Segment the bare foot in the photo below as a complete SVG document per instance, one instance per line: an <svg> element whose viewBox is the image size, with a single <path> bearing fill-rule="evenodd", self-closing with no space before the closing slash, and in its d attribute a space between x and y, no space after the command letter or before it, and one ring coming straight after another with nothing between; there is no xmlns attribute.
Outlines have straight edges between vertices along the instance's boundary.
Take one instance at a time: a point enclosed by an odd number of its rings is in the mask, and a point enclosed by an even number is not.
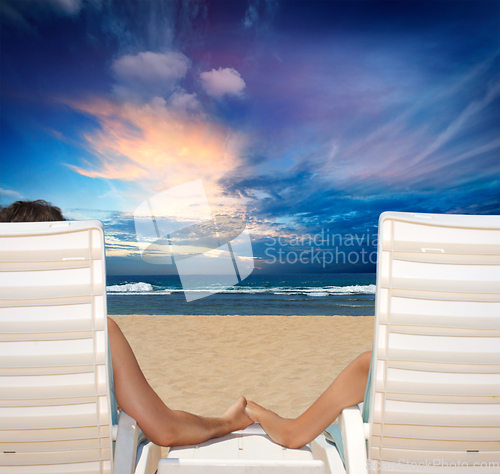
<svg viewBox="0 0 500 474"><path fill-rule="evenodd" d="M292 441L289 440L289 436L292 432L294 420L283 418L271 410L267 409L252 401L247 401L246 409L245 410L247 414L254 422L259 423L271 438L277 443L286 447L291 447Z"/></svg>
<svg viewBox="0 0 500 474"><path fill-rule="evenodd" d="M256 423L260 423L261 414L265 411L267 411L265 408L256 403L252 401L248 400L246 404L245 411L248 416L252 421Z"/></svg>
<svg viewBox="0 0 500 474"><path fill-rule="evenodd" d="M241 395L236 402L227 409L224 413L221 418L228 423L229 429L231 431L241 430L253 423L252 419L248 416L245 410L247 403L246 399Z"/></svg>

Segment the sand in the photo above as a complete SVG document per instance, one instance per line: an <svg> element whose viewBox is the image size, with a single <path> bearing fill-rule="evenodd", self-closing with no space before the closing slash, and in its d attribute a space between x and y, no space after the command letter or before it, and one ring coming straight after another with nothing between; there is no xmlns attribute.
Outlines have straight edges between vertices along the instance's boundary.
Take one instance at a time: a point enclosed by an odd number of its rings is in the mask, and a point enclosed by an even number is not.
<svg viewBox="0 0 500 474"><path fill-rule="evenodd" d="M170 408L183 410L206 416L218 416L241 395L257 402L285 417L295 417L301 414L329 385L347 364L363 351L372 349L374 317L318 316L228 316L112 315L113 319L118 323L131 345L142 369L152 387ZM162 458L167 456L168 448L162 448Z"/></svg>
<svg viewBox="0 0 500 474"><path fill-rule="evenodd" d="M112 317L119 325L132 346L141 367L152 387L170 408L184 410L206 416L219 416L240 394L263 405L286 417L297 417L320 395L347 364L363 351L370 350L372 345L374 317L316 316L211 316L127 315Z"/></svg>

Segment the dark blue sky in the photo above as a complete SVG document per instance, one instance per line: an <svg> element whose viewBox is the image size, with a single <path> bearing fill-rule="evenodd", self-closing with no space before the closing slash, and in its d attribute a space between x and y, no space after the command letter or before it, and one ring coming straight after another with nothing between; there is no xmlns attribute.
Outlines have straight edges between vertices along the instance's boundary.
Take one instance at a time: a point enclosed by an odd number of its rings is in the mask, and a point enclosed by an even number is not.
<svg viewBox="0 0 500 474"><path fill-rule="evenodd" d="M213 214L244 218L253 237L256 266L264 271L314 271L318 264L269 263L278 251L297 252L297 236L329 234L367 236L376 233L377 216L385 210L448 213L500 214L500 1L249 1L7 0L1 3L1 134L0 203L6 205L17 199L47 199L62 207L69 218L100 218L106 225L110 273L171 271L141 262L135 241L134 211L145 199L179 184L202 178ZM328 264L325 271L373 270L373 265L356 265ZM320 251L333 252L341 247L322 241ZM274 253L268 249L277 237Z"/></svg>

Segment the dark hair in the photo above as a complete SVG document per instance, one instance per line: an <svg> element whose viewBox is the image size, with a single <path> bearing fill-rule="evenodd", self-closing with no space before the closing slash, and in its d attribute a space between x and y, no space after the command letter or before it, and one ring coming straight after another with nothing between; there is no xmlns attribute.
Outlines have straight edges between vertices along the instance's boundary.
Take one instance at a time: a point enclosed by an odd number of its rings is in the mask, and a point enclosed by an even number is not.
<svg viewBox="0 0 500 474"><path fill-rule="evenodd" d="M44 200L36 200L34 201L17 201L7 207L0 210L0 222L30 222L53 221L65 221L60 208L59 208Z"/></svg>

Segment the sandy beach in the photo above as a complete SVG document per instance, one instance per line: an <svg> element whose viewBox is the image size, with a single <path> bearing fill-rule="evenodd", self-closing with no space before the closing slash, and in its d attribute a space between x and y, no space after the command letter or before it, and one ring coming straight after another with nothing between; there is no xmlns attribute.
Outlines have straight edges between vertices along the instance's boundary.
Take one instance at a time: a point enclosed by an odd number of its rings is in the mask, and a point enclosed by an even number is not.
<svg viewBox="0 0 500 474"><path fill-rule="evenodd" d="M372 344L374 317L318 316L227 316L113 315L113 319L118 323L132 346L141 367L151 385L169 407L208 416L219 416L238 396L242 395L278 412L281 416L290 417L297 416L314 401L349 362L362 352L371 349Z"/></svg>

